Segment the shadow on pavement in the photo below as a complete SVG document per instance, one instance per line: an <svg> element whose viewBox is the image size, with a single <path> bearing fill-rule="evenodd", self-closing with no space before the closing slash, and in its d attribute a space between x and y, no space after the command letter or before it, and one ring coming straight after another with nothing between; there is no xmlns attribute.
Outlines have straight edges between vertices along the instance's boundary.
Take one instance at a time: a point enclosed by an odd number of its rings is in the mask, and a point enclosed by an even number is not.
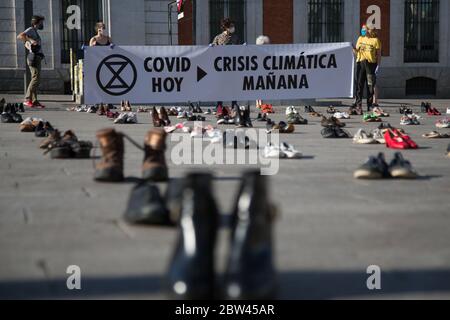
<svg viewBox="0 0 450 320"><path fill-rule="evenodd" d="M371 298L383 298L383 295L399 295L419 293L424 294L450 294L450 270L423 270L417 271L404 270L398 271L381 272L381 290L367 290L366 282L370 275L360 271L295 271L281 272L278 277L280 286L279 299L341 299L358 297ZM162 295L162 277L154 275L138 275L136 276L108 277L84 277L81 281L82 290L67 290L65 278L43 281L33 280L0 281L0 299L40 299L109 298L142 295Z"/></svg>

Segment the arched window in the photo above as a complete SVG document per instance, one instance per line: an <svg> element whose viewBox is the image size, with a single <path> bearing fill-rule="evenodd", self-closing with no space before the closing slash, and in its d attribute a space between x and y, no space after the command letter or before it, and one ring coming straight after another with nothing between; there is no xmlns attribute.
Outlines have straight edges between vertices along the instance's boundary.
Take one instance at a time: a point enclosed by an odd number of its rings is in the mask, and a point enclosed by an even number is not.
<svg viewBox="0 0 450 320"><path fill-rule="evenodd" d="M436 80L430 78L424 77L416 77L406 81L406 95L409 96L423 96L436 95Z"/></svg>

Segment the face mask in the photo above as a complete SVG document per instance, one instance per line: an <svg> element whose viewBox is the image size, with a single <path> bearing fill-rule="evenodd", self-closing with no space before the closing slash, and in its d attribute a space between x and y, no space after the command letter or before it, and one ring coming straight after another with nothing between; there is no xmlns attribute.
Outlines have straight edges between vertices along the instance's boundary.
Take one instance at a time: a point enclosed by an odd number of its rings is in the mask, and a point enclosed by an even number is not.
<svg viewBox="0 0 450 320"><path fill-rule="evenodd" d="M229 30L229 33L233 34L235 31L235 27L231 27Z"/></svg>
<svg viewBox="0 0 450 320"><path fill-rule="evenodd" d="M361 29L361 34L362 36L366 36L367 34L367 30L365 29Z"/></svg>

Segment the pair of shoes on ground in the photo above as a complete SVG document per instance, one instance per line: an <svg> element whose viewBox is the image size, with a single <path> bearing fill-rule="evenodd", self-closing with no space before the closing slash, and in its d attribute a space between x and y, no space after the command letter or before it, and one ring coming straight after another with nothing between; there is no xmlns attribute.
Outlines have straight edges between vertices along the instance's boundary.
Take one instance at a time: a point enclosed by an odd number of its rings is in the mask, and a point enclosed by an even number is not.
<svg viewBox="0 0 450 320"><path fill-rule="evenodd" d="M292 133L295 131L295 126L292 124L281 121L277 124L276 123L269 119L268 118L266 125L266 131L268 134L272 133L272 132L285 134Z"/></svg>
<svg viewBox="0 0 450 320"><path fill-rule="evenodd" d="M248 127L249 128L253 127L253 125L250 116L250 106L249 104L245 107L240 107L236 105L235 106L232 111L231 115L234 119L234 124L235 124L237 128L244 128Z"/></svg>
<svg viewBox="0 0 450 320"><path fill-rule="evenodd" d="M260 107L262 113L270 114L275 113L273 108L272 104L262 104Z"/></svg>
<svg viewBox="0 0 450 320"><path fill-rule="evenodd" d="M19 131L22 132L35 132L36 128L39 124L41 122L45 122L43 119L31 117L28 117L20 123L19 127Z"/></svg>
<svg viewBox="0 0 450 320"><path fill-rule="evenodd" d="M303 110L311 116L316 117L322 117L322 114L318 112L315 111L312 107L313 106L305 106Z"/></svg>
<svg viewBox="0 0 450 320"><path fill-rule="evenodd" d="M411 163L408 160L404 159L401 153L397 152L392 160L389 165L386 163L385 158L383 153L379 153L378 156L370 156L367 162L364 164L354 172L354 178L359 179L382 179L386 178L409 179L413 179L417 178L417 174L412 167Z"/></svg>
<svg viewBox="0 0 450 320"><path fill-rule="evenodd" d="M110 112L110 108L109 105L101 103L97 108L97 112L96 110L97 115L104 116L105 116Z"/></svg>
<svg viewBox="0 0 450 320"><path fill-rule="evenodd" d="M120 109L121 112L131 112L133 111L131 106L130 102L126 100L122 100L121 102Z"/></svg>
<svg viewBox="0 0 450 320"><path fill-rule="evenodd" d="M308 124L308 120L303 118L299 113L291 113L287 115L287 123L289 124L302 125L306 125Z"/></svg>
<svg viewBox="0 0 450 320"><path fill-rule="evenodd" d="M49 135L40 145L40 149L45 149L44 154L50 153L50 157L53 159L83 159L90 158L90 154L93 147L92 143L89 141L80 141L72 130L66 131L62 137L58 130L52 130Z"/></svg>
<svg viewBox="0 0 450 320"><path fill-rule="evenodd" d="M285 159L285 158L290 159L297 159L302 158L302 154L300 151L296 150L294 146L288 143L284 142L283 142L278 145L275 145L271 143L268 143L264 150L263 156L266 158Z"/></svg>
<svg viewBox="0 0 450 320"><path fill-rule="evenodd" d="M400 125L420 125L420 121L419 120L421 117L413 113L414 114L409 114L405 115L400 118Z"/></svg>
<svg viewBox="0 0 450 320"><path fill-rule="evenodd" d="M114 119L114 123L117 124L134 124L138 123L137 118L137 114L133 112L122 112Z"/></svg>
<svg viewBox="0 0 450 320"><path fill-rule="evenodd" d="M189 111L193 113L198 113L202 114L204 113L200 106L200 102L198 102L194 105L193 103L189 102Z"/></svg>
<svg viewBox="0 0 450 320"><path fill-rule="evenodd" d="M292 114L299 114L298 110L293 106L288 106L290 107L287 107L285 112L286 114L286 116L288 116Z"/></svg>
<svg viewBox="0 0 450 320"><path fill-rule="evenodd" d="M216 278L215 256L217 235L221 224L220 214L212 190L212 175L205 173L196 173L188 174L179 184L172 201L175 214L172 216L179 216L178 235L169 265L165 283L166 290L173 299L252 299L256 300L276 298L276 273L273 261L274 257L272 236L273 230L273 224L276 216L275 208L269 199L266 177L257 172L245 172L234 202L234 207L230 219L230 250L227 260L223 281L219 283Z"/></svg>
<svg viewBox="0 0 450 320"><path fill-rule="evenodd" d="M335 115L333 114L340 112L333 106L329 106L326 111L328 114L331 114Z"/></svg>
<svg viewBox="0 0 450 320"><path fill-rule="evenodd" d="M156 107L153 107L151 112L153 125L155 127L165 127L170 126L171 122L169 118L168 113L164 107L162 106L158 111Z"/></svg>
<svg viewBox="0 0 450 320"><path fill-rule="evenodd" d="M405 106L406 105L401 105L401 107L399 109L399 113L402 114L406 115L411 114L413 114L413 112L412 108Z"/></svg>
<svg viewBox="0 0 450 320"><path fill-rule="evenodd" d="M427 102L422 102L421 105L421 112L426 113L430 116L440 116L441 114L441 112L436 109L437 108L431 106L431 103Z"/></svg>
<svg viewBox="0 0 450 320"><path fill-rule="evenodd" d="M323 138L332 138L330 139L337 138L351 138L351 136L349 132L345 130L338 126L328 126L321 130L321 134Z"/></svg>
<svg viewBox="0 0 450 320"><path fill-rule="evenodd" d="M262 122L268 122L266 121L270 120L267 116L267 114L266 113L260 114L262 113L258 113L257 118L256 117L255 121Z"/></svg>
<svg viewBox="0 0 450 320"><path fill-rule="evenodd" d="M152 108L147 107L139 106L136 111L138 113L146 113L151 112Z"/></svg>
<svg viewBox="0 0 450 320"><path fill-rule="evenodd" d="M34 101L34 102L30 100L26 100L26 102L25 100L23 104L25 107L34 108L45 108L44 104L43 106L39 101Z"/></svg>
<svg viewBox="0 0 450 320"><path fill-rule="evenodd" d="M378 116L379 117L388 117L390 116L389 113L385 112L383 109L378 106L374 106L372 110L372 113Z"/></svg>
<svg viewBox="0 0 450 320"><path fill-rule="evenodd" d="M40 121L36 127L35 130L35 136L38 137L46 137L50 136L51 133L55 131L55 130L51 124L47 121L46 122Z"/></svg>
<svg viewBox="0 0 450 320"><path fill-rule="evenodd" d="M23 103L6 103L6 101L4 99L0 100L0 113L16 113L21 112L21 113L25 112Z"/></svg>
<svg viewBox="0 0 450 320"><path fill-rule="evenodd" d="M385 130L384 135L385 140L386 144L387 147L393 149L417 149L418 147L417 143L412 140L409 136L402 131L395 128L391 128L393 129L389 129Z"/></svg>
<svg viewBox="0 0 450 320"><path fill-rule="evenodd" d="M336 127L334 126L341 127L345 127L346 125L346 124L338 120L336 117L332 116L329 118L323 116L321 122L322 127Z"/></svg>
<svg viewBox="0 0 450 320"><path fill-rule="evenodd" d="M368 113L364 113L363 117L363 121L366 122L382 122L382 119L376 114L372 112L366 112Z"/></svg>
<svg viewBox="0 0 450 320"><path fill-rule="evenodd" d="M349 108L348 113L350 115L363 115L363 113L364 113L361 105L354 105Z"/></svg>
<svg viewBox="0 0 450 320"><path fill-rule="evenodd" d="M1 109L3 109L0 116L1 117L0 120L2 123L20 123L24 120L23 119L21 115L17 113L15 106L7 105L6 106Z"/></svg>
<svg viewBox="0 0 450 320"><path fill-rule="evenodd" d="M364 129L360 128L354 136L353 138L353 142L357 144L385 144L385 139L383 134L381 130L377 128L377 129L372 130L369 134Z"/></svg>
<svg viewBox="0 0 450 320"><path fill-rule="evenodd" d="M96 136L102 152L102 158L100 162L96 163L95 167L94 180L102 182L119 182L124 180L124 138L128 139L134 145L144 152L144 158L142 166L142 178L146 180L159 181L166 181L168 178L168 170L165 158L166 142L166 132L162 129L156 128L149 131L146 135L144 141L144 147L138 144L128 136L123 133L119 132L112 128L108 128L97 131Z"/></svg>
<svg viewBox="0 0 450 320"><path fill-rule="evenodd" d="M337 119L350 119L350 115L346 112L337 112L333 114L333 117Z"/></svg>
<svg viewBox="0 0 450 320"><path fill-rule="evenodd" d="M441 119L437 121L435 125L436 127L441 129L446 128L450 128L450 118L443 118L445 119Z"/></svg>
<svg viewBox="0 0 450 320"><path fill-rule="evenodd" d="M450 138L450 134L446 133L440 133L436 131L432 131L428 133L422 135L422 137L429 139L449 138Z"/></svg>

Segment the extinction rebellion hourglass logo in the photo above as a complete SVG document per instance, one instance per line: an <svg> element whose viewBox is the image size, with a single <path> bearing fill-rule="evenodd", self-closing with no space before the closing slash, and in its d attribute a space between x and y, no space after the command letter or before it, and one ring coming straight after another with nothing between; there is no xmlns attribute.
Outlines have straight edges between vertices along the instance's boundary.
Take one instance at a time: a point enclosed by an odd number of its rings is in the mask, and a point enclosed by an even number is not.
<svg viewBox="0 0 450 320"><path fill-rule="evenodd" d="M109 56L102 60L97 69L96 77L98 85L103 91L110 95L117 96L127 94L134 86L137 79L137 72L135 66L130 59L122 55L115 54Z"/></svg>

